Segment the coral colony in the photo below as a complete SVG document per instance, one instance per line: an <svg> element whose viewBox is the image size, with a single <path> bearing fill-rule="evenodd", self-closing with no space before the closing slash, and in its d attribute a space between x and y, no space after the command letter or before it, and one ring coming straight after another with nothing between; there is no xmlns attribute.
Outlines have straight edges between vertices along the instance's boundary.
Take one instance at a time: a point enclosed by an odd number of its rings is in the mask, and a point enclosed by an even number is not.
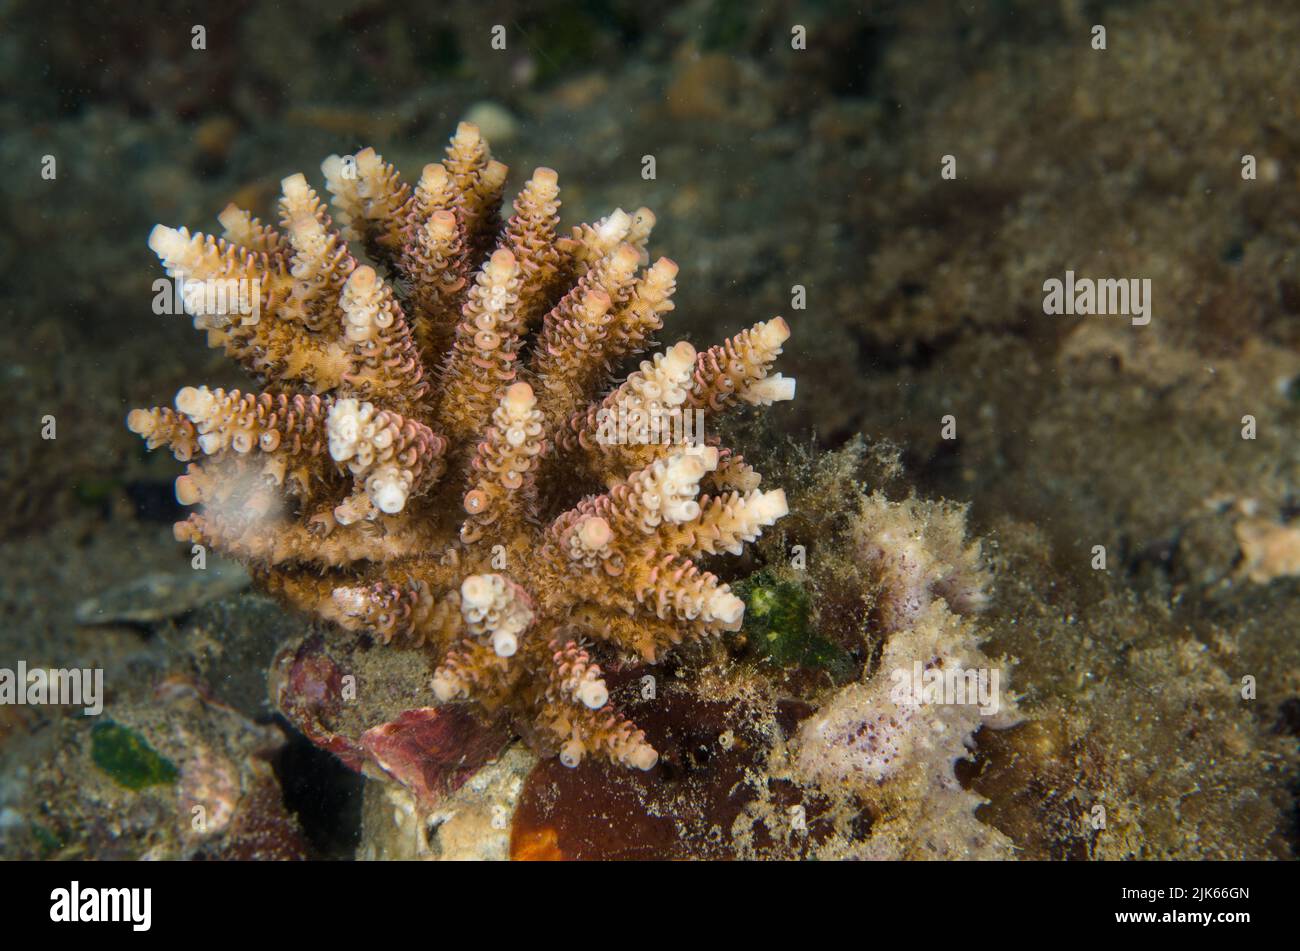
<svg viewBox="0 0 1300 951"><path fill-rule="evenodd" d="M499 212L507 172L473 124L461 123L442 163L428 164L413 189L371 149L322 163L338 230L302 174L284 179L279 232L231 205L220 216L222 238L158 226L148 240L172 278L256 289L253 308L237 293L183 295L196 327L261 383L257 394L185 386L170 406L132 411L128 428L190 465L175 483L178 501L203 508L175 526L177 540L215 548L248 564L262 585L294 605L379 639L423 645L437 656L430 692L441 702L471 700L488 712L505 711L535 748L574 766L589 754L645 770L659 758L640 730L615 710L593 653L627 651L650 661L684 641L739 629L745 606L727 585L695 563L702 555L735 554L788 511L783 490L759 490L760 475L713 437L667 440L660 433L685 418L794 398L795 381L769 372L790 332L778 316L702 353L680 341L617 383L616 367L649 348L672 304L677 266L665 257L650 264L645 250L655 217L645 208L559 233L557 172L538 167L503 222ZM363 248L370 265L353 256L348 242Z"/></svg>

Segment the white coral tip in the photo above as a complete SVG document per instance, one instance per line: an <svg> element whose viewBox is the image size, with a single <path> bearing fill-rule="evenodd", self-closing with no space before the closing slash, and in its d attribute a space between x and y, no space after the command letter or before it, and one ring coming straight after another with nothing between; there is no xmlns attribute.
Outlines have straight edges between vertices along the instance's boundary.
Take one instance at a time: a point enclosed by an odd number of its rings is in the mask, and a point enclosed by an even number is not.
<svg viewBox="0 0 1300 951"><path fill-rule="evenodd" d="M338 587L331 592L332 600L339 611L344 615L350 617L356 617L365 613L368 601L365 588L358 586Z"/></svg>
<svg viewBox="0 0 1300 951"><path fill-rule="evenodd" d="M408 493L408 487L399 470L390 467L382 470L372 478L368 487L368 493L373 503L386 514L398 514L404 507Z"/></svg>
<svg viewBox="0 0 1300 951"><path fill-rule="evenodd" d="M175 496L178 503L184 506L194 505L202 498L197 484L194 479L187 475L183 475L174 480Z"/></svg>
<svg viewBox="0 0 1300 951"><path fill-rule="evenodd" d="M282 192L285 198L292 200L305 197L309 187L305 177L301 172L282 178L281 185ZM337 156L331 156L330 159L337 159Z"/></svg>
<svg viewBox="0 0 1300 951"><path fill-rule="evenodd" d="M188 245L188 236L184 229L175 229L159 224L151 230L148 240L148 246L164 263L181 255Z"/></svg>
<svg viewBox="0 0 1300 951"><path fill-rule="evenodd" d="M534 171L530 182L536 190L540 198L547 200L553 199L558 193L558 174L555 170L548 167L537 167Z"/></svg>
<svg viewBox="0 0 1300 951"><path fill-rule="evenodd" d="M699 517L701 510L699 503L692 499L690 500L671 502L665 506L664 517L669 521L675 524L679 524L693 521Z"/></svg>
<svg viewBox="0 0 1300 951"><path fill-rule="evenodd" d="M575 768L581 761L585 752L585 747L581 740L573 739L563 745L560 751L559 757L561 764L569 768Z"/></svg>
<svg viewBox="0 0 1300 951"><path fill-rule="evenodd" d="M612 538L612 530L607 520L598 516L593 516L584 520L579 528L578 537L583 547L589 550L599 550L609 543Z"/></svg>
<svg viewBox="0 0 1300 951"><path fill-rule="evenodd" d="M326 424L330 455L335 460L340 462L348 460L356 454L360 437L361 423L360 419L361 405L357 399L341 399L333 405L327 417Z"/></svg>
<svg viewBox="0 0 1300 951"><path fill-rule="evenodd" d="M508 631L497 631L492 638L492 644L494 652L501 657L510 657L514 655L518 648L518 641L516 635Z"/></svg>
<svg viewBox="0 0 1300 951"><path fill-rule="evenodd" d="M458 125L454 137L455 145L466 150L475 147L482 139L482 135L478 125L469 121L460 121Z"/></svg>
<svg viewBox="0 0 1300 951"><path fill-rule="evenodd" d="M602 241L611 243L622 240L627 234L632 224L631 217L625 212L620 207L598 223L597 232Z"/></svg>
<svg viewBox="0 0 1300 951"><path fill-rule="evenodd" d="M508 412L518 415L522 415L532 410L537 401L532 387L527 382L518 382L511 385L507 390L503 400Z"/></svg>
<svg viewBox="0 0 1300 951"><path fill-rule="evenodd" d="M187 387L180 388L175 397L174 404L178 411L196 421L206 417L214 401L213 397L206 387Z"/></svg>
<svg viewBox="0 0 1300 951"><path fill-rule="evenodd" d="M128 415L127 420L127 427L133 433L146 437L151 435L156 428L156 421L153 413L144 409L132 409Z"/></svg>
<svg viewBox="0 0 1300 951"><path fill-rule="evenodd" d="M577 695L579 700L587 707L594 710L603 707L608 699L608 690L603 681L598 680L586 681L578 688Z"/></svg>
<svg viewBox="0 0 1300 951"><path fill-rule="evenodd" d="M250 216L231 201L217 216L220 224L228 231L247 224Z"/></svg>
<svg viewBox="0 0 1300 951"><path fill-rule="evenodd" d="M724 587L719 589L713 593L707 606L707 613L730 630L738 630L744 617L745 606L744 602Z"/></svg>
<svg viewBox="0 0 1300 951"><path fill-rule="evenodd" d="M757 496L748 508L762 524L769 525L788 514L789 510L788 503L783 489L774 489Z"/></svg>
<svg viewBox="0 0 1300 951"><path fill-rule="evenodd" d="M681 377L690 373L694 366L696 358L696 350L688 341L680 341L667 351L664 355L662 365L663 369L674 377Z"/></svg>
<svg viewBox="0 0 1300 951"><path fill-rule="evenodd" d="M400 483L387 482L377 490L374 500L377 507L386 514L397 514L403 510L406 499L406 493Z"/></svg>
<svg viewBox="0 0 1300 951"><path fill-rule="evenodd" d="M360 265L354 269L347 279L345 286L360 294L364 294L373 290L377 283L377 276L375 270L367 265Z"/></svg>
<svg viewBox="0 0 1300 951"><path fill-rule="evenodd" d="M461 584L461 597L463 607L481 609L489 607L495 599L495 594L490 575L473 575L466 578Z"/></svg>
<svg viewBox="0 0 1300 951"><path fill-rule="evenodd" d="M687 452L680 452L669 459L667 469L666 478L671 485L683 487L698 481L707 470L706 461L701 455Z"/></svg>
<svg viewBox="0 0 1300 951"><path fill-rule="evenodd" d="M699 459L702 463L705 471L715 471L720 461L720 454L718 448L714 446L695 446L685 451L691 456Z"/></svg>
<svg viewBox="0 0 1300 951"><path fill-rule="evenodd" d="M459 688L453 681L442 675L434 675L432 682L432 689L437 700L441 702L448 702L456 698L459 693Z"/></svg>
<svg viewBox="0 0 1300 951"><path fill-rule="evenodd" d="M742 399L752 404L766 405L775 402L794 400L796 387L796 380L777 373L751 384L739 394Z"/></svg>
<svg viewBox="0 0 1300 951"><path fill-rule="evenodd" d="M508 249L498 248L491 256L484 269L489 279L498 283L504 283L514 278L518 273L518 263L516 258Z"/></svg>
<svg viewBox="0 0 1300 951"><path fill-rule="evenodd" d="M770 348L778 348L790 337L791 333L788 323L782 317L778 316L756 325L755 329L760 339L761 343Z"/></svg>

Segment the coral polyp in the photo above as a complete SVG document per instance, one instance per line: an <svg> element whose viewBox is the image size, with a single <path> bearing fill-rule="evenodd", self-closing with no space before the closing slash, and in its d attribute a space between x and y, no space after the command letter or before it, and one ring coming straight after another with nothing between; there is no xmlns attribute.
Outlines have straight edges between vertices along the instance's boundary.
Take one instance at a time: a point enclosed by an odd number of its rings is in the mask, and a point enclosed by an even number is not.
<svg viewBox="0 0 1300 951"><path fill-rule="evenodd" d="M759 489L760 475L714 437L673 438L673 422L793 398L795 381L769 372L790 332L778 316L702 353L680 341L618 382L619 367L650 348L672 306L677 266L665 257L650 264L646 248L655 217L645 208L560 232L558 176L546 167L534 171L504 222L500 209L507 173L474 125L461 123L442 162L427 165L414 189L371 149L322 163L334 218L301 174L284 179L278 231L232 205L221 214L221 238L158 226L149 241L171 277L185 282L184 302L198 329L260 383L256 394L185 386L170 407L134 410L127 424L153 448L166 445L189 468L176 482L177 499L202 508L174 527L177 540L213 548L247 563L262 586L293 605L381 641L423 645L432 655L431 700L476 702L487 714L506 714L537 749L574 766L588 753L647 770L658 758L642 732L614 708L597 659L630 654L651 662L676 644L740 628L745 604L698 559L739 551L788 511L783 491Z"/></svg>

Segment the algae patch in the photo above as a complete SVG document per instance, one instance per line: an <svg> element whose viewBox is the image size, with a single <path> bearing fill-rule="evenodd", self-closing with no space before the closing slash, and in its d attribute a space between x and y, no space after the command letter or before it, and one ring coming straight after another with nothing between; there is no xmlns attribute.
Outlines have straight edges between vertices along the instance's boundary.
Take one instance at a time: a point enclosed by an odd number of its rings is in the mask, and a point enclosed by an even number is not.
<svg viewBox="0 0 1300 951"><path fill-rule="evenodd" d="M837 679L852 675L852 658L845 651L817 633L810 621L811 605L810 597L802 585L794 582L776 580L764 571L736 585L737 592L746 602L744 629L752 648L763 660L780 667L798 667L827 670Z"/></svg>
<svg viewBox="0 0 1300 951"><path fill-rule="evenodd" d="M91 731L92 757L94 764L121 786L136 791L152 786L175 783L180 773L172 762L159 754L136 732L109 721L96 724Z"/></svg>

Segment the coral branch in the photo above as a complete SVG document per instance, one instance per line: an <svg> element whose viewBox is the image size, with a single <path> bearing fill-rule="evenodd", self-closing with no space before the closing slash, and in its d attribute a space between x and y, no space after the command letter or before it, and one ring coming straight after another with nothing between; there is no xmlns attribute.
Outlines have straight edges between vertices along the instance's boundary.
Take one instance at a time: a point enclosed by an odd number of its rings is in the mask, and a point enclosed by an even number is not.
<svg viewBox="0 0 1300 951"><path fill-rule="evenodd" d="M418 647L425 643L447 643L460 634L463 628L458 598L437 599L432 593L428 584L417 579L401 585L379 582L366 586L342 586L334 588L331 594L332 611L327 608L322 612L351 630L373 631L384 645L398 638Z"/></svg>
<svg viewBox="0 0 1300 951"><path fill-rule="evenodd" d="M464 507L469 516L460 530L461 540L468 543L480 538L484 529L497 523L497 530L503 532L518 528L520 522L533 516L536 510L536 471L539 458L545 448L541 416L532 389L525 383L516 383L510 386L492 417L492 422L471 463L473 486L464 498Z"/></svg>
<svg viewBox="0 0 1300 951"><path fill-rule="evenodd" d="M378 410L371 404L353 399L342 399L333 404L326 420L330 457L339 463L345 463L357 484L364 486L365 503L351 501L334 509L338 523L345 525L362 518L374 518L373 508L390 515L402 511L409 496L423 492L441 475L445 441L422 424L388 411Z"/></svg>
<svg viewBox="0 0 1300 951"><path fill-rule="evenodd" d="M633 245L621 244L589 270L574 288L547 314L534 357L533 370L544 385L540 397L544 414L551 425L557 425L592 398L598 388L608 383L612 370L608 328L621 319L622 309L632 292L639 257Z"/></svg>
<svg viewBox="0 0 1300 951"><path fill-rule="evenodd" d="M287 232L292 253L291 273L293 280L292 294L285 308L287 318L301 323L314 331L330 333L341 327L343 314L340 305L340 294L356 263L349 253L345 242L331 230L331 222L316 192L308 186L304 175L296 174L282 180L282 198L280 203L282 226Z"/></svg>
<svg viewBox="0 0 1300 951"><path fill-rule="evenodd" d="M520 282L520 270L514 255L506 249L498 249L479 273L466 301L442 378L443 393L439 414L446 432L462 441L482 430L510 383L515 379L522 324L518 309Z"/></svg>
<svg viewBox="0 0 1300 951"><path fill-rule="evenodd" d="M735 492L722 496L706 497L701 504L701 515L697 520L678 526L665 526L661 531L663 549L694 558L726 552L735 555L741 554L745 543L753 541L767 528L789 512L784 490L777 489L766 492L752 491L743 496Z"/></svg>
<svg viewBox="0 0 1300 951"><path fill-rule="evenodd" d="M570 416L559 436L562 447L570 453L578 453L598 473L621 478L627 472L644 467L670 452L674 441L694 441L703 435L695 430L694 421L681 415L689 393L697 354L689 343L681 341L664 353L642 362L640 368L598 405Z"/></svg>
<svg viewBox="0 0 1300 951"><path fill-rule="evenodd" d="M397 258L404 244L404 224L407 207L411 199L411 188L402 182L396 170L371 148L364 148L353 156L330 155L321 165L343 235L346 239L361 241L370 255L377 260L392 262Z"/></svg>
<svg viewBox="0 0 1300 951"><path fill-rule="evenodd" d="M694 376L695 382L688 400L689 406L720 410L739 401L757 405L765 405L794 398L795 381L779 374L769 377L770 368L791 333L784 319L777 317L738 334L724 343L699 355Z"/></svg>
<svg viewBox="0 0 1300 951"><path fill-rule="evenodd" d="M520 311L525 328L531 326L550 305L561 278L560 255L554 244L558 223L559 193L557 172L542 166L536 170L515 201L515 213L507 225L504 242L521 264Z"/></svg>
<svg viewBox="0 0 1300 951"><path fill-rule="evenodd" d="M402 268L410 283L409 300L417 315L413 328L422 358L429 364L445 350L455 326L460 295L469 280L470 266L462 229L454 213L448 210L436 210L411 231L411 239L403 256Z"/></svg>
<svg viewBox="0 0 1300 951"><path fill-rule="evenodd" d="M284 239L271 226L265 225L247 211L239 208L231 203L217 216L224 229L222 239L233 245L237 245L255 253L264 253L270 255L282 255L286 249Z"/></svg>
<svg viewBox="0 0 1300 951"><path fill-rule="evenodd" d="M518 649L519 639L531 624L535 616L529 596L522 588L504 576L497 574L471 575L461 584L460 595L462 612L471 636L488 638L495 653L501 657L512 657Z"/></svg>
<svg viewBox="0 0 1300 951"><path fill-rule="evenodd" d="M339 302L344 314L344 335L351 352L351 366L344 379L357 394L366 398L385 400L407 414L420 407L428 390L414 339L390 288L379 281L375 271L367 265L354 269L344 288Z"/></svg>

